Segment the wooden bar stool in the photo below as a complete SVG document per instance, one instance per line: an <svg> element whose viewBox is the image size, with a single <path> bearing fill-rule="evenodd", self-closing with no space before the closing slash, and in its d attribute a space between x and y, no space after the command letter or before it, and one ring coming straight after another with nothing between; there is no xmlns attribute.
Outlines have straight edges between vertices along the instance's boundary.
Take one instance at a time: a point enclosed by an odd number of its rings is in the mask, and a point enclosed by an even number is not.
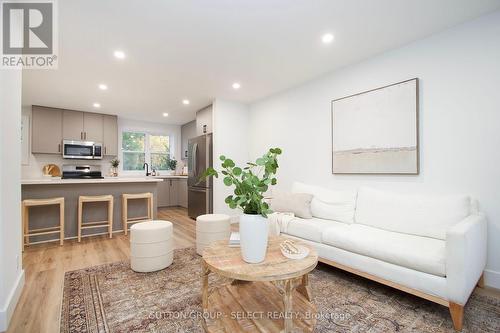
<svg viewBox="0 0 500 333"><path fill-rule="evenodd" d="M23 232L23 252L25 246L29 244L29 237L33 236L42 235L46 235L50 234L59 233L59 237L60 245L63 245L64 235L64 197L56 197L58 198L40 199L26 199L22 201L22 210ZM49 227L30 230L29 227L29 208L37 206L46 206L49 205L59 205L59 226Z"/></svg>
<svg viewBox="0 0 500 333"><path fill-rule="evenodd" d="M114 199L112 195L101 195L99 196L79 196L78 209L78 242L81 242L82 230L85 229L90 229L106 227L108 228L109 238L112 238L113 212ZM88 222L83 223L83 204L92 202L107 202L108 210L107 216L107 220L102 221Z"/></svg>
<svg viewBox="0 0 500 333"><path fill-rule="evenodd" d="M128 225L132 223L142 222L154 219L153 218L153 193L140 193L138 194L122 194L122 218L123 228L126 236L128 232ZM146 199L148 207L147 208L147 216L140 217L128 218L128 200L133 200L136 199Z"/></svg>

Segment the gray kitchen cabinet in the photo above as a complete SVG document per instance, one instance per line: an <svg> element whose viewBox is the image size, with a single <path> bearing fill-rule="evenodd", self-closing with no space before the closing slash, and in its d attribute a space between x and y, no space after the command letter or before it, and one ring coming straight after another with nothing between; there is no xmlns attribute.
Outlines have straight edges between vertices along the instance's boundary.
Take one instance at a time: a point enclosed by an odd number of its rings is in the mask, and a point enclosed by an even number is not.
<svg viewBox="0 0 500 333"><path fill-rule="evenodd" d="M67 110L63 110L63 120L62 124L63 138L65 140L84 140L84 112Z"/></svg>
<svg viewBox="0 0 500 333"><path fill-rule="evenodd" d="M109 156L118 156L118 129L117 116L70 110L66 110L39 106L32 106L32 153L52 153L57 154L62 153L62 140L82 140L98 142L103 144L104 151L104 155Z"/></svg>
<svg viewBox="0 0 500 333"><path fill-rule="evenodd" d="M170 191L169 196L170 194L170 206L177 206L179 205L178 198L178 179L169 179L170 183Z"/></svg>
<svg viewBox="0 0 500 333"><path fill-rule="evenodd" d="M32 106L32 130L31 134L32 144L32 153L61 154L63 133L62 132L62 118L63 120L62 110L38 106Z"/></svg>
<svg viewBox="0 0 500 333"><path fill-rule="evenodd" d="M197 136L196 129L196 120L194 120L181 126L181 159L185 160L187 159L188 149L188 140Z"/></svg>
<svg viewBox="0 0 500 333"><path fill-rule="evenodd" d="M197 136L204 135L202 134L212 133L212 105L209 106L199 111L196 113L196 132Z"/></svg>
<svg viewBox="0 0 500 333"><path fill-rule="evenodd" d="M178 205L182 207L187 208L188 198L188 192L187 179L178 179Z"/></svg>
<svg viewBox="0 0 500 333"><path fill-rule="evenodd" d="M160 182L158 186L158 207L167 207L178 206L187 207L187 179L169 178L163 178L163 182Z"/></svg>
<svg viewBox="0 0 500 333"><path fill-rule="evenodd" d="M80 140L102 142L103 140L103 115L94 113L90 113L70 110L63 110L63 140Z"/></svg>
<svg viewBox="0 0 500 333"><path fill-rule="evenodd" d="M168 180L169 179L163 179L163 181L158 183L157 199L158 201L157 207L166 207L170 206L170 184Z"/></svg>
<svg viewBox="0 0 500 333"><path fill-rule="evenodd" d="M84 115L83 128L84 136L84 140L102 143L103 141L103 114L89 113L85 112Z"/></svg>
<svg viewBox="0 0 500 333"><path fill-rule="evenodd" d="M103 139L102 144L103 142L104 156L118 156L118 131L117 116L105 115L103 117Z"/></svg>

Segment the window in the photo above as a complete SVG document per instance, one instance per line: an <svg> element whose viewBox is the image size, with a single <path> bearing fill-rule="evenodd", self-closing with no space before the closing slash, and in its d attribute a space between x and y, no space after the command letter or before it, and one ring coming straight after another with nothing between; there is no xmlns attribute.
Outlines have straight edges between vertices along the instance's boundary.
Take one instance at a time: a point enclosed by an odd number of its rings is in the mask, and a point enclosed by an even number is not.
<svg viewBox="0 0 500 333"><path fill-rule="evenodd" d="M123 160L123 170L142 170L145 162L145 143L146 135L143 133L127 132L123 132L122 140Z"/></svg>
<svg viewBox="0 0 500 333"><path fill-rule="evenodd" d="M154 169L159 170L169 170L170 150L170 138L166 135L154 135L142 132L123 131L122 136L123 171L134 171L143 170L145 161L150 165L150 170Z"/></svg>
<svg viewBox="0 0 500 333"><path fill-rule="evenodd" d="M159 170L169 170L169 161L170 157L169 146L169 137L167 136L151 135L149 138L149 146L151 162L150 164L152 169Z"/></svg>

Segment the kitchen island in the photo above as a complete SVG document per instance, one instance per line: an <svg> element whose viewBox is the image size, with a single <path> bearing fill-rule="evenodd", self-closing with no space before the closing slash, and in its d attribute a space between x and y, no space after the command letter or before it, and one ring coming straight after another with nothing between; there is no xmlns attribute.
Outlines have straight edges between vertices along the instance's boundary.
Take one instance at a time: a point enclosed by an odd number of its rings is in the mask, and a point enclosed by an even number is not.
<svg viewBox="0 0 500 333"><path fill-rule="evenodd" d="M65 239L77 238L77 230L78 196L83 195L112 195L114 199L113 233L122 232L122 213L121 194L126 193L140 193L149 192L153 193L153 209L155 219L157 215L158 199L158 185L170 177L174 178L185 177L181 176L162 176L160 177L113 177L101 179L71 179L49 178L25 179L21 181L22 187L22 199L43 199L57 197L65 197ZM29 212L30 230L58 225L58 207L54 206L32 207ZM83 222L106 220L107 209L104 203L90 203L84 205L83 214ZM128 217L141 217L147 214L145 200L133 200L128 203ZM43 235L31 237L30 243L42 242L56 239L55 235ZM97 229L83 230L83 236L92 233L106 233L105 227L103 230Z"/></svg>

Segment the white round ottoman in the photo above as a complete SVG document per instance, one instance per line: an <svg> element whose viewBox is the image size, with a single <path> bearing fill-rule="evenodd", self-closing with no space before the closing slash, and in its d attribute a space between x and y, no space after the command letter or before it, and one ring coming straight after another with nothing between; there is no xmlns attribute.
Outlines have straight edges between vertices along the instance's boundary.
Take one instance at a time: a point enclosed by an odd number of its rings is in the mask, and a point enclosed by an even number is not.
<svg viewBox="0 0 500 333"><path fill-rule="evenodd" d="M130 229L131 261L131 269L137 272L150 272L160 270L169 266L173 261L173 226L171 222L158 220L136 223Z"/></svg>
<svg viewBox="0 0 500 333"><path fill-rule="evenodd" d="M207 214L198 216L196 220L196 251L200 256L205 248L211 243L218 240L222 240L226 239L229 240L230 234L230 216L223 214Z"/></svg>

